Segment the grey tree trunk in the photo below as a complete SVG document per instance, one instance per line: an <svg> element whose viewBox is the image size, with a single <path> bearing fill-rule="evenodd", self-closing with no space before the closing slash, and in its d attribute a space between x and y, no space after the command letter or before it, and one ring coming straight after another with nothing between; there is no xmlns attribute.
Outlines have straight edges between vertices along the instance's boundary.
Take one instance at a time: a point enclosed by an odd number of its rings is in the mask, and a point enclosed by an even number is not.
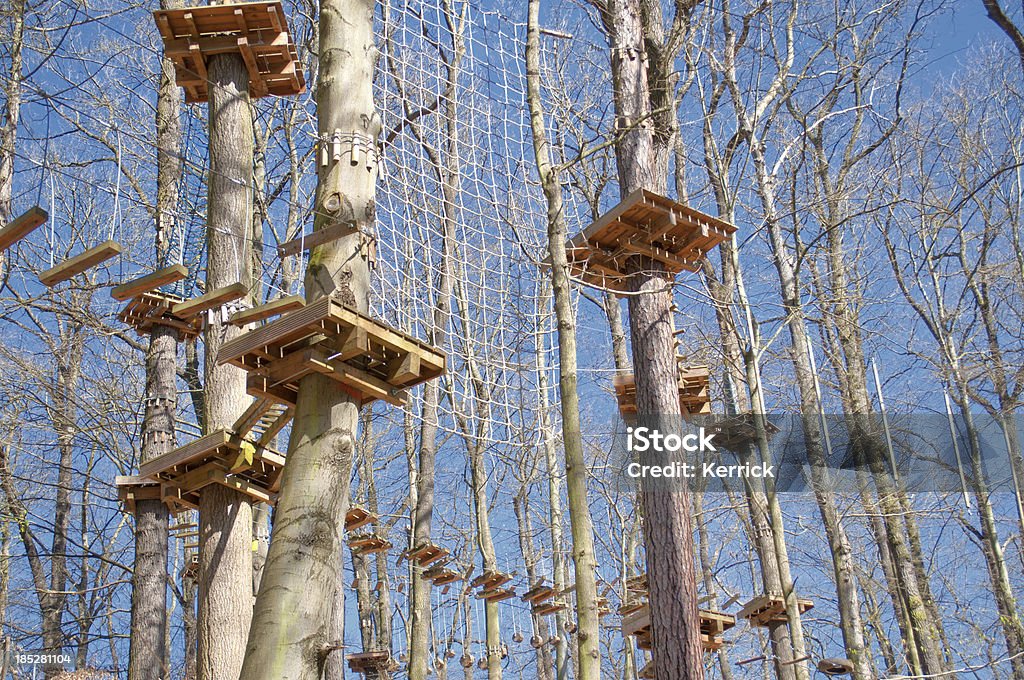
<svg viewBox="0 0 1024 680"><path fill-rule="evenodd" d="M526 54L528 97L535 155L547 204L548 239L555 313L558 330L562 434L566 465L566 481L572 539L572 552L575 570L577 631L578 675L579 680L598 680L601 670L599 625L593 527L589 504L587 482L588 472L584 455L580 420L577 369L576 326L571 301L567 259L565 251L566 228L559 177L552 166L543 113L540 80L539 31L539 0L530 0L527 50Z"/></svg>
<svg viewBox="0 0 1024 680"><path fill-rule="evenodd" d="M22 71L26 5L26 0L14 0L10 7L12 26L9 46L11 59L5 87L5 100L3 116L3 126L0 130L0 225L6 224L12 217L13 175L17 134L20 117L21 89L23 76ZM0 252L0 280L5 276L4 257Z"/></svg>
<svg viewBox="0 0 1024 680"><path fill-rule="evenodd" d="M319 677L329 655L342 653L331 637L329 625L341 566L343 520L347 507L360 406L327 377L312 374L301 381L285 471L275 513L270 547L255 608L242 673L243 680L314 680ZM358 134L375 140L381 125L373 107L372 80L375 58L373 30L373 2L366 0L321 0L319 24L318 130L322 138L340 130L342 136ZM360 252L361 234L353 234L313 249L305 279L307 301L333 294L364 312L368 308L368 264ZM315 228L319 229L341 222L354 222L361 232L373 232L375 175L362 165L352 166L346 161L319 169Z"/></svg>
<svg viewBox="0 0 1024 680"><path fill-rule="evenodd" d="M238 282L251 286L250 266L253 159L253 132L248 93L249 76L241 56L232 53L210 58L209 135L210 174L209 179L206 290L211 290ZM199 548L200 552L197 673L199 680L233 680L239 677L251 615L252 597L252 506L242 493L215 483L203 489L199 510ZM208 432L230 427L248 405L245 371L233 366L217 366L216 358L221 345L243 331L224 323L215 310L205 330L204 430Z"/></svg>
<svg viewBox="0 0 1024 680"><path fill-rule="evenodd" d="M159 499L136 502L135 531L135 557L132 598L132 634L129 647L129 680L161 680L169 676L167 640L168 636L167 603L168 510ZM155 326L151 334L149 351L146 358L146 406L141 435L142 439L141 464L167 453L176 446L175 424L177 406L176 369L178 331L169 327ZM181 131L180 121L181 93L174 80L173 62L165 57L161 62L155 121L157 158L156 253L158 262L163 263L169 246L166 235L173 229L179 191ZM161 5L165 10L174 4L165 0Z"/></svg>

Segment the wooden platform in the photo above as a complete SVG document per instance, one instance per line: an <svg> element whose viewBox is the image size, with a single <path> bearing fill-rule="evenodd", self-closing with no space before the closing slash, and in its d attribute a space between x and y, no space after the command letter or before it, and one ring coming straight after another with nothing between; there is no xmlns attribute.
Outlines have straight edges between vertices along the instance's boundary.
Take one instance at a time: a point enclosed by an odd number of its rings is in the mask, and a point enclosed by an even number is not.
<svg viewBox="0 0 1024 680"><path fill-rule="evenodd" d="M488 602L499 602L508 599L514 598L516 595L515 590L510 588L506 589L500 588L488 588L478 592L475 597Z"/></svg>
<svg viewBox="0 0 1024 680"><path fill-rule="evenodd" d="M631 256L645 256L660 263L671 276L686 271L697 271L706 253L729 238L737 230L733 225L641 188L629 195L615 207L567 243L567 256L572 274L593 285L623 292L629 290L626 262Z"/></svg>
<svg viewBox="0 0 1024 680"><path fill-rule="evenodd" d="M159 483L139 476L116 476L115 483L118 494L118 498L122 505L122 509L126 512L134 515L136 510L135 502L139 500L158 500L162 497Z"/></svg>
<svg viewBox="0 0 1024 680"><path fill-rule="evenodd" d="M199 494L204 487L216 483L238 490L255 500L274 504L286 458L281 454L248 441L223 428L152 460L140 467L140 476L160 482L164 501L176 510L198 507Z"/></svg>
<svg viewBox="0 0 1024 680"><path fill-rule="evenodd" d="M388 650L376 650L366 652L347 654L345 658L351 671L356 673L365 674L369 672L376 674L383 670L393 670L396 665Z"/></svg>
<svg viewBox="0 0 1024 680"><path fill-rule="evenodd" d="M422 567L426 567L439 561L446 561L450 552L442 547L429 543L425 543L417 546L409 550L405 555L406 558Z"/></svg>
<svg viewBox="0 0 1024 680"><path fill-rule="evenodd" d="M736 617L725 613L706 610L699 610L701 643L705 651L712 651L720 648L724 643L722 636L724 632L734 627L736 622ZM651 645L650 612L649 603L624 616L621 623L621 629L624 637L634 636L638 638L638 646L642 649L650 649Z"/></svg>
<svg viewBox="0 0 1024 680"><path fill-rule="evenodd" d="M359 506L350 506L346 513L344 524L344 528L346 532L354 531L377 521L379 517L375 514L370 512Z"/></svg>
<svg viewBox="0 0 1024 680"><path fill-rule="evenodd" d="M374 534L362 534L353 536L347 541L352 553L358 556L383 552L387 552L393 547L391 542Z"/></svg>
<svg viewBox="0 0 1024 680"><path fill-rule="evenodd" d="M521 596L521 600L533 604L539 604L555 596L556 592L554 587L546 585L543 580L532 586L526 593Z"/></svg>
<svg viewBox="0 0 1024 680"><path fill-rule="evenodd" d="M457 572L437 565L426 570L420 575L426 580L431 581L434 586L442 586L459 581L463 580L463 576Z"/></svg>
<svg viewBox="0 0 1024 680"><path fill-rule="evenodd" d="M489 590L497 588L511 581L513 575L500 572L490 571L486 571L471 582L471 586L475 588L481 588L485 590Z"/></svg>
<svg viewBox="0 0 1024 680"><path fill-rule="evenodd" d="M120 244L114 241L106 241L54 266L40 273L38 278L43 285L51 287L68 280L122 253L122 248Z"/></svg>
<svg viewBox="0 0 1024 680"><path fill-rule="evenodd" d="M249 75L250 97L297 95L305 91L306 86L295 44L290 36L281 2L252 2L211 6L200 6L182 9L153 11L154 17L164 43L165 56L174 62L176 84L184 88L186 103L209 101L208 65L210 58L219 54L239 54L244 61Z"/></svg>
<svg viewBox="0 0 1024 680"><path fill-rule="evenodd" d="M33 231L46 222L48 218L48 213L38 206L34 206L11 221L0 229L0 252L7 250L15 243L25 238Z"/></svg>
<svg viewBox="0 0 1024 680"><path fill-rule="evenodd" d="M787 621L788 617L786 613L784 597L769 595L760 595L745 604L737 616L747 620L751 626L766 626L770 623ZM813 603L810 599L797 598L799 614L803 614L813 608Z"/></svg>
<svg viewBox="0 0 1024 680"><path fill-rule="evenodd" d="M680 406L683 414L693 415L700 414L711 414L709 390L709 369L705 366L686 366L680 365L679 392ZM633 373L619 373L612 379L620 412L626 418L635 417L637 412L635 379Z"/></svg>
<svg viewBox="0 0 1024 680"><path fill-rule="evenodd" d="M853 663L850 659L842 658L826 658L819 661L816 667L818 671L828 676L833 676L848 675L853 673L854 667Z"/></svg>
<svg viewBox="0 0 1024 680"><path fill-rule="evenodd" d="M564 602L557 600L552 600L552 601L536 603L531 608L532 614L539 616L546 616L567 609L568 605Z"/></svg>
<svg viewBox="0 0 1024 680"><path fill-rule="evenodd" d="M141 294L129 302L118 315L118 319L126 325L132 328L141 336L149 335L156 324L175 328L179 331L179 338L184 341L196 338L202 332L202 318L196 318L185 321L171 315L170 310L181 299L174 296L155 292L150 292Z"/></svg>
<svg viewBox="0 0 1024 680"><path fill-rule="evenodd" d="M186 580L198 581L199 573L199 557L198 553L193 552L185 557L185 565L181 572L181 576L182 580Z"/></svg>
<svg viewBox="0 0 1024 680"><path fill-rule="evenodd" d="M386 326L341 303L336 297L323 297L222 345L217 358L219 364L231 363L248 371L257 378L249 384L250 394L276 398L285 403L294 403L300 379L314 373L320 373L338 382L340 387L363 405L379 398L398 406L406 402L405 390L440 375L446 366L444 354L406 334Z"/></svg>

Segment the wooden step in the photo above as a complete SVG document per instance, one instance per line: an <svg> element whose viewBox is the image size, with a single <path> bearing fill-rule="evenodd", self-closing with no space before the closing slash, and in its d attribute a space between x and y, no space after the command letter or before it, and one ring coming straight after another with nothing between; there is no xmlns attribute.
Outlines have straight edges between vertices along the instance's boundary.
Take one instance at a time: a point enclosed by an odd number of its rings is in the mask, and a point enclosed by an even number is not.
<svg viewBox="0 0 1024 680"><path fill-rule="evenodd" d="M180 319L186 320L207 311L221 307L225 304L242 298L248 295L248 289L246 285L240 282L216 289L193 299L175 303L171 309L171 314Z"/></svg>
<svg viewBox="0 0 1024 680"><path fill-rule="evenodd" d="M490 588L479 591L475 597L488 602L498 602L515 597L517 595L513 589Z"/></svg>
<svg viewBox="0 0 1024 680"><path fill-rule="evenodd" d="M183 265L175 264L114 287L111 292L111 296L116 300L123 302L159 288L185 279L188 275L188 271Z"/></svg>
<svg viewBox="0 0 1024 680"><path fill-rule="evenodd" d="M304 306L304 300L300 296L292 295L284 297L234 313L229 320L230 324L240 327L266 320Z"/></svg>
<svg viewBox="0 0 1024 680"><path fill-rule="evenodd" d="M7 250L15 243L25 238L33 231L46 222L48 218L48 213L38 206L34 206L0 229L0 252Z"/></svg>
<svg viewBox="0 0 1024 680"><path fill-rule="evenodd" d="M354 535L347 542L354 555L360 555L371 554L389 551L392 547L391 542L373 534Z"/></svg>
<svg viewBox="0 0 1024 680"><path fill-rule="evenodd" d="M500 572L492 571L486 571L471 582L471 586L475 588L482 588L485 590L492 590L512 580L512 575Z"/></svg>
<svg viewBox="0 0 1024 680"><path fill-rule="evenodd" d="M120 244L114 241L106 241L71 258L39 274L39 279L42 284L48 287L52 287L92 268L118 255L123 251Z"/></svg>
<svg viewBox="0 0 1024 680"><path fill-rule="evenodd" d="M521 600L533 604L537 604L545 601L555 596L556 590L551 586L546 585L541 580L522 595Z"/></svg>
<svg viewBox="0 0 1024 680"><path fill-rule="evenodd" d="M754 598L745 604L738 614L738 618L746 619L751 626L766 626L772 623L788 621L784 597L766 594ZM810 599L797 598L798 612L802 614L812 609L814 605Z"/></svg>
<svg viewBox="0 0 1024 680"><path fill-rule="evenodd" d="M534 605L531 610L534 615L543 616L552 614L567 609L567 605L565 602L556 600L545 602L540 602Z"/></svg>
<svg viewBox="0 0 1024 680"><path fill-rule="evenodd" d="M445 560L449 554L448 550L439 546L429 543L425 543L410 549L406 554L407 559L416 563L422 567L426 567L440 560Z"/></svg>
<svg viewBox="0 0 1024 680"><path fill-rule="evenodd" d="M344 528L346 532L354 531L378 520L378 516L359 506L350 506L347 511L345 517Z"/></svg>

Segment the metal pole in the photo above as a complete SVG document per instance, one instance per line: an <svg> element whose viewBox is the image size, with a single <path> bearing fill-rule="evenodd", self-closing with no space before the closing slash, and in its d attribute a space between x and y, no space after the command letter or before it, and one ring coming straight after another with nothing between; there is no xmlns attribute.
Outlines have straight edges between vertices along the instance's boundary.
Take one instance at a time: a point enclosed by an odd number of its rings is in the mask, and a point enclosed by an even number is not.
<svg viewBox="0 0 1024 680"><path fill-rule="evenodd" d="M961 456L958 441L958 433L956 429L955 423L948 391L944 388L943 393L953 447L964 501L967 508L971 509L971 504L966 485L965 477L962 465Z"/></svg>
<svg viewBox="0 0 1024 680"><path fill-rule="evenodd" d="M875 360L872 357L871 365L875 383L883 425L890 465L894 480L899 481L899 477L895 462L894 451L889 424L887 416L881 384Z"/></svg>

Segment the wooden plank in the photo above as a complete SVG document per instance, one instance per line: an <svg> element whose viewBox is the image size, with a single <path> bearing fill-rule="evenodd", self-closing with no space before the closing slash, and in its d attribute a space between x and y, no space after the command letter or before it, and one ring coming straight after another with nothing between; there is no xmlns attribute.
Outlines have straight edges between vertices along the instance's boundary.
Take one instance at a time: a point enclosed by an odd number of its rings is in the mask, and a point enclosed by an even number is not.
<svg viewBox="0 0 1024 680"><path fill-rule="evenodd" d="M286 386L273 386L265 376L255 375L249 375L247 378L247 393L252 396L271 400L279 404L291 407L295 406L297 398L297 391Z"/></svg>
<svg viewBox="0 0 1024 680"><path fill-rule="evenodd" d="M264 432L257 443L261 446L269 445L281 430L285 428L292 419L294 414L294 409L286 408L278 417Z"/></svg>
<svg viewBox="0 0 1024 680"><path fill-rule="evenodd" d="M106 241L77 255L39 274L39 280L45 286L50 287L67 280L118 255L123 251L120 244L114 241Z"/></svg>
<svg viewBox="0 0 1024 680"><path fill-rule="evenodd" d="M231 435L227 429L220 429L152 460L142 465L139 471L139 476L151 478L167 469L185 464L196 458L210 453L223 446L231 445Z"/></svg>
<svg viewBox="0 0 1024 680"><path fill-rule="evenodd" d="M388 368L388 382L393 385L399 386L417 379L420 374L420 356L415 353L409 353L399 358L391 363Z"/></svg>
<svg viewBox="0 0 1024 680"><path fill-rule="evenodd" d="M0 253L6 250L11 246L25 237L48 220L48 213L38 206L34 206L0 229Z"/></svg>
<svg viewBox="0 0 1024 680"><path fill-rule="evenodd" d="M241 298L248 294L248 287L244 284L239 282L228 286L216 289L194 299L173 304L170 312L175 316L184 319L188 319L206 311L217 308L227 303Z"/></svg>
<svg viewBox="0 0 1024 680"><path fill-rule="evenodd" d="M246 410L235 422L232 426L231 430L237 435L244 438L253 428L256 423L274 406L274 402L264 399L255 399Z"/></svg>
<svg viewBox="0 0 1024 680"><path fill-rule="evenodd" d="M266 373L273 386L293 383L314 372L329 374L334 370L332 365L328 364L326 353L315 346L290 353L283 358L272 362Z"/></svg>
<svg viewBox="0 0 1024 680"><path fill-rule="evenodd" d="M182 264L175 264L147 275L112 288L111 294L112 298L119 301L125 301L156 289L185 279L188 275L188 270Z"/></svg>
<svg viewBox="0 0 1024 680"><path fill-rule="evenodd" d="M305 250L325 244L352 234L358 231L354 222L340 222L280 244L277 249L278 256L282 258L300 253Z"/></svg>
<svg viewBox="0 0 1024 680"><path fill-rule="evenodd" d="M228 322L239 327L258 322L303 307L306 303L300 295L290 295L234 313Z"/></svg>
<svg viewBox="0 0 1024 680"><path fill-rule="evenodd" d="M271 345L283 346L314 333L308 326L314 325L327 316L331 303L330 298L324 297L310 303L301 308L290 312L260 327L250 331L224 344L220 349L217 356L217 363L221 365L232 362L238 364L237 360L254 350Z"/></svg>
<svg viewBox="0 0 1024 680"><path fill-rule="evenodd" d="M328 374L331 378L351 387L368 399L381 399L395 406L403 406L407 401L407 395L402 390L397 390L384 381L361 370L340 362L333 362L329 365L334 370Z"/></svg>
<svg viewBox="0 0 1024 680"><path fill-rule="evenodd" d="M222 472L216 473L211 474L215 482L238 491L264 503L273 504L276 500L274 496L266 490L257 485L246 480L235 477L229 477Z"/></svg>

